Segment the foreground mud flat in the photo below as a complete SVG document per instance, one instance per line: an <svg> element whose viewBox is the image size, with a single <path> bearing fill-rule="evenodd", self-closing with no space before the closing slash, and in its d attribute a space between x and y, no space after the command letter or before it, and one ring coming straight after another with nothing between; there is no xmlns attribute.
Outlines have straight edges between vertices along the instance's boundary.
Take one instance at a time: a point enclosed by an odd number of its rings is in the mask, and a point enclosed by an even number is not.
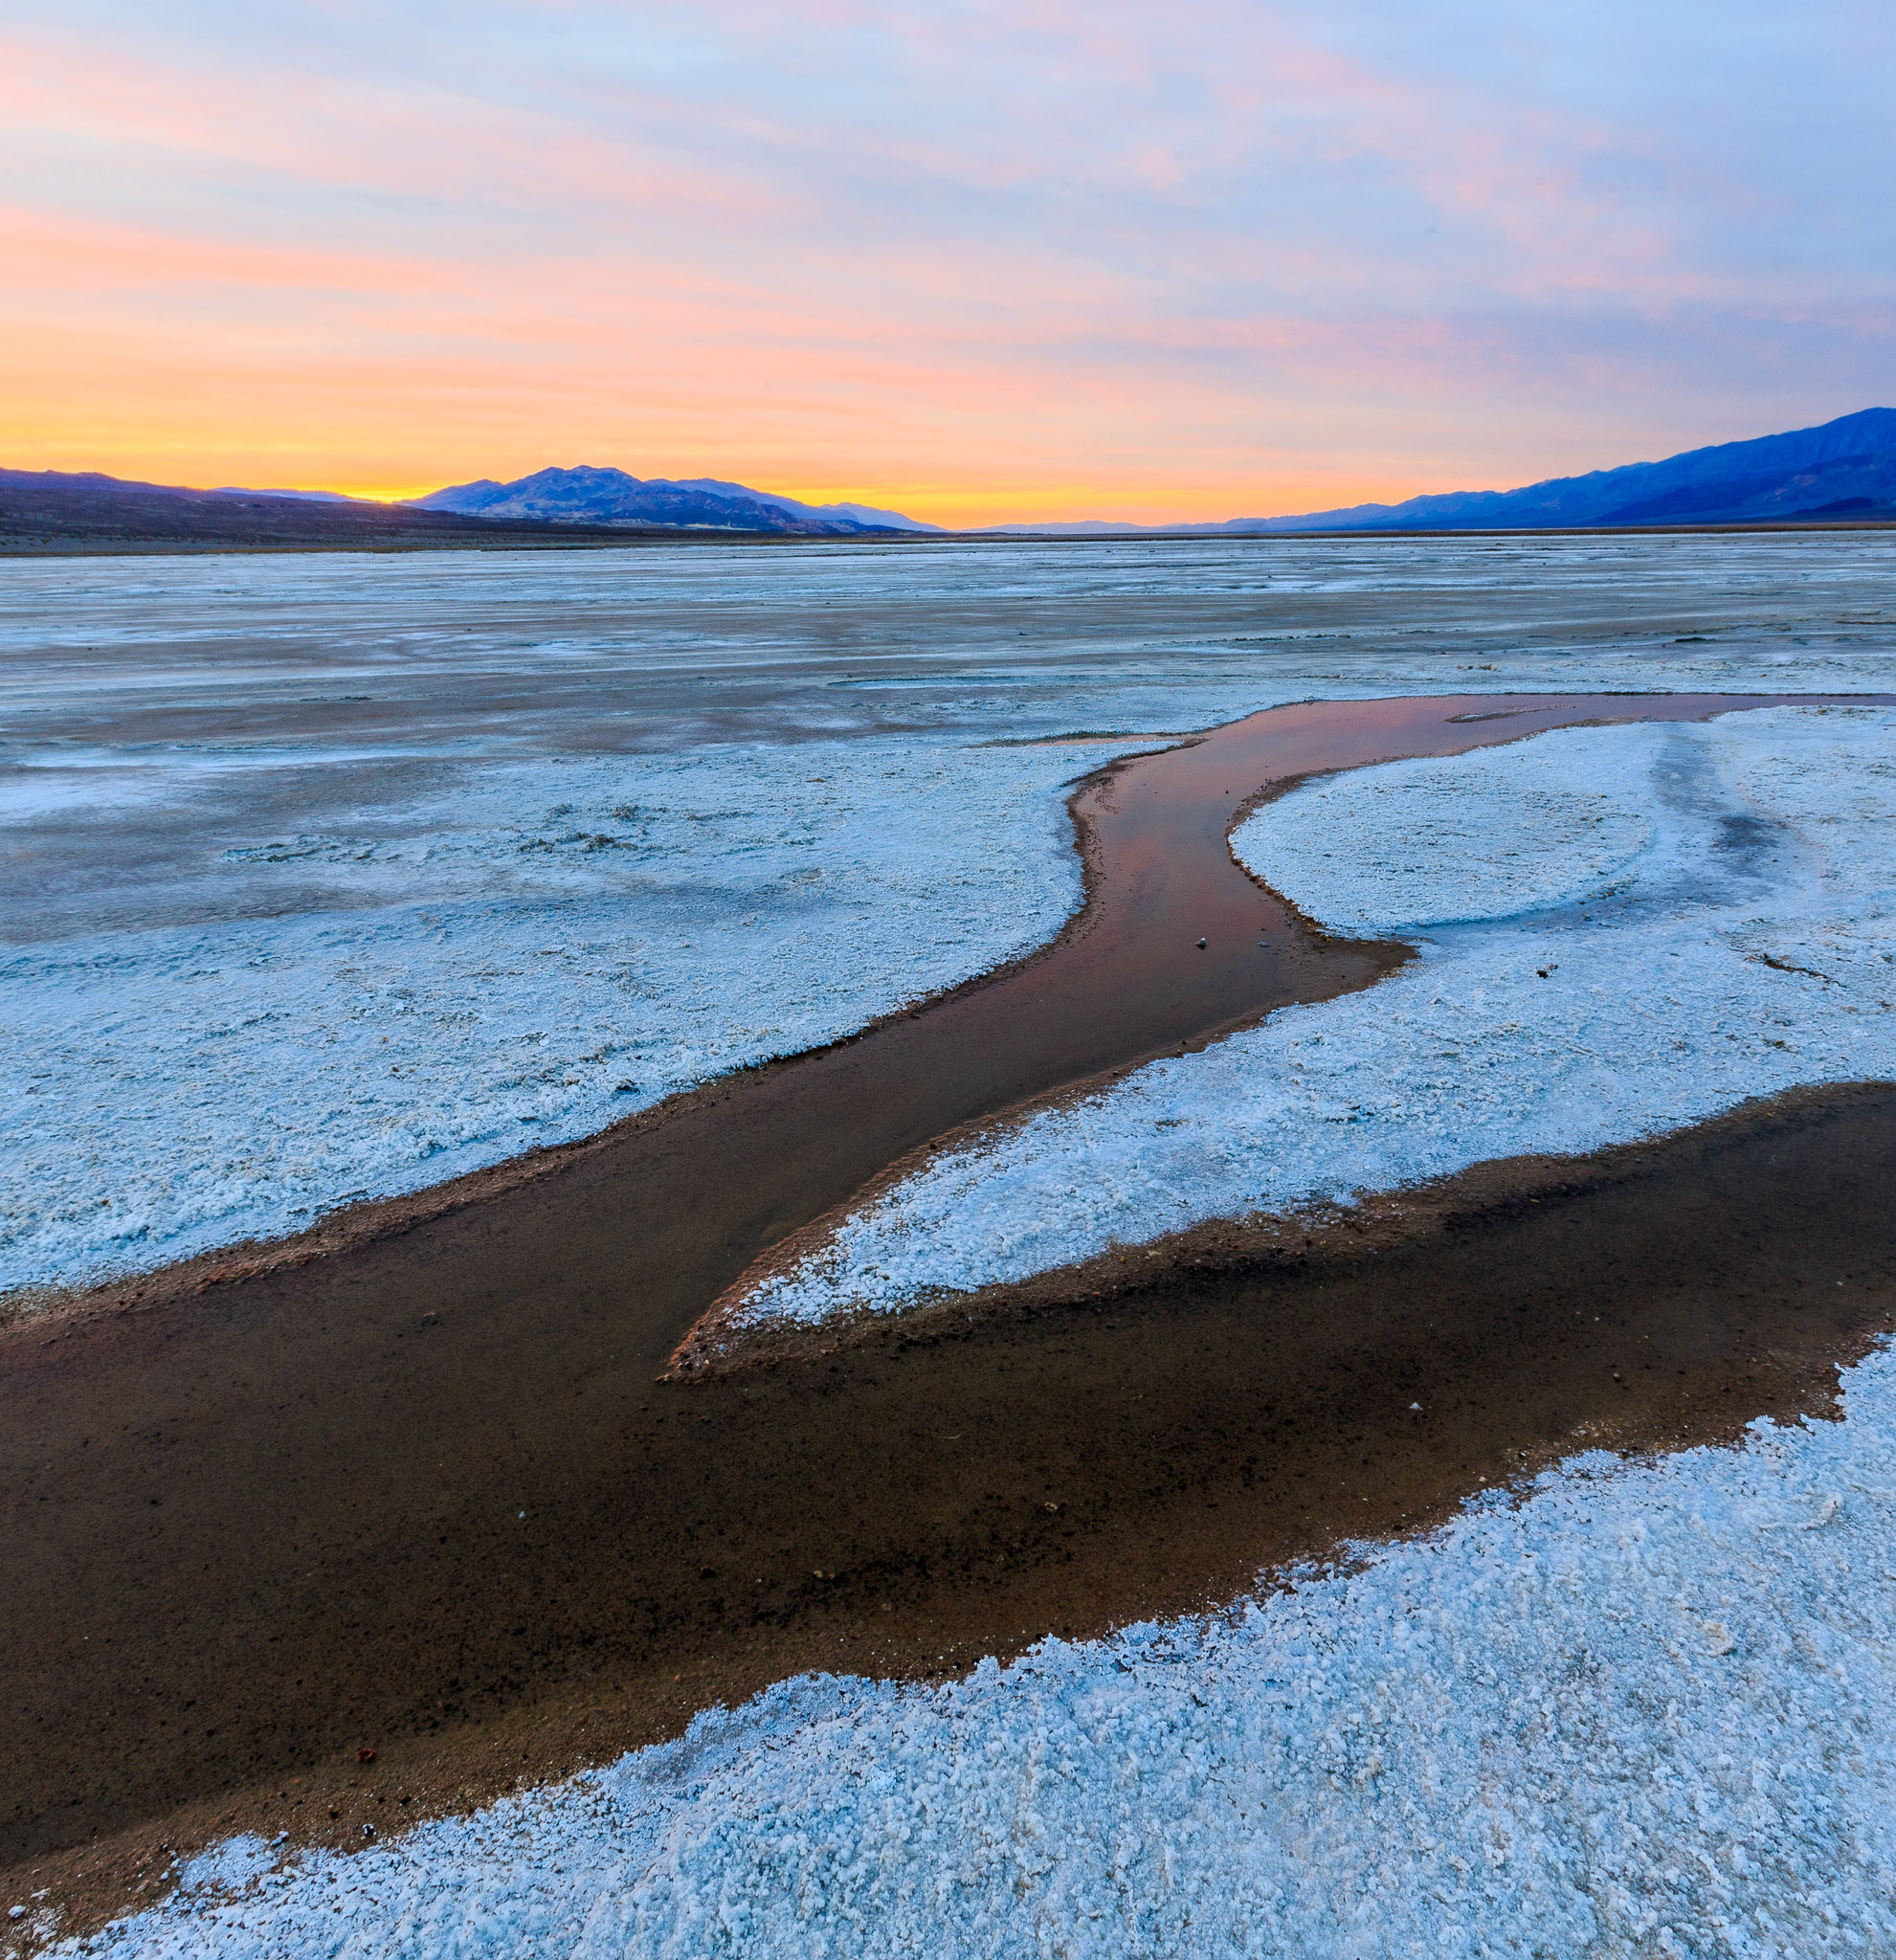
<svg viewBox="0 0 1896 1960"><path fill-rule="evenodd" d="M807 1668L661 1745L616 1756L613 1738L649 1723L659 1694L593 1648L566 1698L460 1751L386 1742L372 1765L298 1766L272 1793L206 1808L195 1831L16 1868L70 1915L124 1899L140 1864L167 1899L88 1949L122 1954L682 1952L790 1946L986 1953L1058 1935L1088 1950L1392 1951L1622 1950L1666 1927L1703 1951L1781 1950L1879 1950L1889 1939L1891 1742L1884 1569L1896 1567L1896 1424L1886 1355L1847 1371L1842 1414L1706 1449L1662 1432L1675 1381L1707 1397L1715 1436L1736 1395L1825 1414L1824 1370L1788 1369L1770 1298L1802 1281L1768 1254L1838 1220L1786 1213L1880 1135L1887 1188L1888 1104L1875 1127L1837 1133L1777 1189L1741 1157L1655 1180L1666 1212L1639 1233L1639 1203L1555 1212L1480 1237L1480 1258L1389 1276L1468 1287L1438 1343L1332 1356L1327 1424L1284 1370L1247 1461L1193 1487L1190 1438L1243 1418L1213 1369L1167 1379L1166 1355L1195 1340L1241 1363L1238 1315L1120 1312L1111 1347L1141 1374L1093 1379L1087 1434L1037 1433L1030 1460L986 1440L979 1474L1066 1506L1037 1546L1025 1503L955 1578L957 1602L916 1625L915 1574L843 1566L838 1598L781 1654ZM1207 1615L1190 1602L1240 1577L1215 1569L1219 1523L1293 1507L1334 1526L1365 1484L1364 1535L1403 1531L1393 1499L1448 1510L1480 1471L1493 1491L1440 1526L1276 1582ZM1536 1381L1522 1350L1550 1348L1565 1269L1584 1287L1611 1279L1628 1314L1594 1350L1595 1395ZM1109 1601L1101 1539L1119 1560L1176 1578L1179 1613L1089 1640L1083 1607ZM858 1355L833 1396L870 1425L926 1350ZM1484 1395L1515 1395L1519 1447L1457 1463L1458 1422ZM992 1623L1003 1589L1021 1621L1078 1575L1072 1634L1011 1642ZM1853 1244L1851 1313L1891 1317L1896 1262ZM1763 1231L1719 1265L1720 1232L1680 1235L1696 1199L1721 1226L1741 1195ZM518 1796L507 1784L554 1766L609 1766ZM1015 1339L987 1357L1016 1384L1037 1357ZM755 1546L753 1526L723 1540L728 1592ZM1360 1373L1408 1359L1411 1374L1366 1397ZM1814 1296L1802 1311L1843 1338L1846 1313ZM1415 1442L1430 1423L1446 1445L1429 1477ZM1290 1287L1272 1303L1320 1312L1337 1302ZM1601 1405L1610 1361L1629 1381L1617 1412ZM1644 1439L1675 1446L1654 1461L1611 1453ZM1588 1267L1611 1233L1627 1270ZM405 1831L413 1808L461 1813ZM1593 1407L1578 1436L1545 1433ZM1519 1298L1494 1297L1511 1260ZM1535 1477L1548 1447L1569 1459Z"/></svg>

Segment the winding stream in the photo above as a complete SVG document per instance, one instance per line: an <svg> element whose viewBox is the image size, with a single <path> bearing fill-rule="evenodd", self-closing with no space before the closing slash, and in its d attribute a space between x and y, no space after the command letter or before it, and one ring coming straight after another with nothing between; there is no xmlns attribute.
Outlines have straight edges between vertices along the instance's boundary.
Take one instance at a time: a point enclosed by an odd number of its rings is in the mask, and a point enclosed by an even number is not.
<svg viewBox="0 0 1896 1960"><path fill-rule="evenodd" d="M1814 1378L1749 1362L1804 1241L1853 1219L1886 1264L1888 1229L1859 1189L1896 1162L1886 1096L1753 1158L1683 1144L1611 1225L1549 1211L1360 1272L1155 1290L1125 1306L916 1348L896 1329L839 1359L673 1386L654 1379L709 1303L765 1250L839 1206L898 1158L952 1129L1302 1002L1373 984L1404 950L1315 936L1234 863L1225 837L1245 803L1295 777L1401 756L1447 754L1583 721L1695 718L1786 698L1593 695L1314 702L1275 709L1101 773L1073 801L1090 870L1086 909L1046 952L823 1051L728 1078L513 1174L481 1173L434 1202L365 1207L347 1243L300 1263L247 1259L122 1288L98 1310L0 1333L0 1456L6 1498L0 1653L17 1711L0 1765L0 1857L11 1863L328 1765L340 1832L369 1798L353 1751L371 1740L428 1806L575 1760L570 1730L501 1728L527 1706L599 1706L596 1751L674 1731L694 1709L811 1664L914 1672L1228 1592L1267 1558L1323 1547L1341 1529L1402 1528L1540 1436L1564 1438L1592 1395L1617 1395L1561 1288L1614 1286L1679 1348L1678 1380L1756 1380L1721 1416L1798 1403ZM1462 1413L1431 1436L1380 1437L1376 1496L1338 1505L1297 1481L1328 1459L1370 1462L1369 1429L1409 1406L1416 1368L1460 1368ZM1845 1340L1861 1303L1825 1297L1806 1345ZM1565 1232L1558 1280L1534 1277L1535 1235ZM1712 1289L1703 1312L1668 1275L1674 1253ZM323 1836L316 1806L281 1825ZM1412 1303L1454 1302L1425 1329ZM1705 1197L1681 1224L1678 1191Z"/></svg>

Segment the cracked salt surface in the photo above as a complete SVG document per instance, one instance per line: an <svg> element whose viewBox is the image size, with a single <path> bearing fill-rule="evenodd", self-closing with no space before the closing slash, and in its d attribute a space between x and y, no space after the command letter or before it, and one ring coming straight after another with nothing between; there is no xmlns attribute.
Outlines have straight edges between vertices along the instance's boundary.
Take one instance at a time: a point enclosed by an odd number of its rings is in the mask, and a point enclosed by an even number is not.
<svg viewBox="0 0 1896 1960"><path fill-rule="evenodd" d="M938 1689L810 1676L696 1720L680 1741L351 1857L311 1852L277 1863L257 1839L235 1840L196 1860L173 1900L60 1950L132 1960L235 1960L247 1955L508 1956L914 1955L1284 1956L1284 1960L1379 1960L1379 1956L1869 1955L1896 1950L1896 1655L1886 1637L1896 1574L1896 1357L1881 1351L1844 1375L1846 1420L1753 1427L1748 1441L1634 1465L1597 1452L1542 1475L1518 1503L1497 1492L1427 1539L1362 1552L1356 1569L1296 1574L1291 1589L1214 1616L1041 1648Z"/></svg>
<svg viewBox="0 0 1896 1960"><path fill-rule="evenodd" d="M994 745L1076 731L1204 727L1288 699L1477 689L1869 688L1896 683L1896 645L1857 622L1887 593L1886 552L1842 535L1807 538L1311 542L635 551L590 554L9 561L0 573L0 1291L79 1282L301 1227L346 1200L406 1192L602 1125L715 1073L819 1042L1044 942L1080 901L1063 786L1126 742L1032 749Z"/></svg>
<svg viewBox="0 0 1896 1960"><path fill-rule="evenodd" d="M1216 1218L1282 1214L1415 1184L1493 1159L1594 1149L1684 1126L1755 1098L1807 1084L1896 1077L1896 714L1886 709L1782 708L1724 716L1711 723L1552 731L1515 746L1347 772L1305 786L1259 811L1235 834L1234 848L1260 878L1335 930L1415 938L1421 957L1368 991L1282 1013L1200 1053L1150 1065L1082 1103L1038 1114L982 1146L946 1152L838 1226L794 1266L755 1285L736 1319L748 1325L902 1308L1044 1271Z"/></svg>

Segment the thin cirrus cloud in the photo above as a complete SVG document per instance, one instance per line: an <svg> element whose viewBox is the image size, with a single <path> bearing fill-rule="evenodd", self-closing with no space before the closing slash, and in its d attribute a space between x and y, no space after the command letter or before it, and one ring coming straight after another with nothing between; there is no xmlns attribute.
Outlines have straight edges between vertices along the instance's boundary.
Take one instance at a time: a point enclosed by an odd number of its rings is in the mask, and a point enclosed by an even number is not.
<svg viewBox="0 0 1896 1960"><path fill-rule="evenodd" d="M1885 11L1845 4L1439 5L1028 4L621 6L544 0L131 7L121 0L21 0L0 43L0 154L6 157L6 462L164 477L397 488L583 459L897 503L948 523L1055 516L1220 517L1509 481L1809 422L1891 397L1887 355L1896 320L1896 154L1884 96L1896 33Z"/></svg>

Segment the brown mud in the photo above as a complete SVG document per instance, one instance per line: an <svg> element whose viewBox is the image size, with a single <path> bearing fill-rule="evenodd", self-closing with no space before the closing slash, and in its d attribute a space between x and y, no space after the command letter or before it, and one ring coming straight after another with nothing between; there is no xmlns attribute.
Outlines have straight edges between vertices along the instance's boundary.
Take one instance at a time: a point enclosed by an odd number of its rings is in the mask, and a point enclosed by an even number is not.
<svg viewBox="0 0 1896 1960"><path fill-rule="evenodd" d="M1481 1173L1438 1196L1428 1231L1271 1248L1200 1245L976 1325L883 1325L834 1356L657 1384L680 1334L765 1246L834 1206L903 1149L1029 1093L1213 1035L1279 1004L1368 983L1398 953L1320 942L1230 863L1227 813L1266 780L1577 720L1709 712L1739 703L1593 698L1318 704L1251 719L1186 749L1120 768L1077 798L1094 871L1087 911L1045 957L817 1056L743 1075L434 1211L390 1209L323 1256L156 1282L0 1332L1 1589L10 1722L0 1763L0 1852L14 1898L50 1888L72 1928L138 1898L172 1848L242 1827L340 1843L676 1732L696 1709L813 1666L912 1677L1234 1595L1268 1567L1438 1520L1468 1493L1586 1444L1642 1450L1735 1437L1753 1415L1817 1412L1896 1302L1896 1091L1873 1087L1797 1098L1613 1160ZM1063 959L1108 968L1118 947L1142 1010L1081 1015L1034 981ZM1171 805L1148 789L1163 763L1188 779ZM948 1084L913 1079L926 1056L951 1058ZM1124 820L1124 862L1101 843Z"/></svg>

